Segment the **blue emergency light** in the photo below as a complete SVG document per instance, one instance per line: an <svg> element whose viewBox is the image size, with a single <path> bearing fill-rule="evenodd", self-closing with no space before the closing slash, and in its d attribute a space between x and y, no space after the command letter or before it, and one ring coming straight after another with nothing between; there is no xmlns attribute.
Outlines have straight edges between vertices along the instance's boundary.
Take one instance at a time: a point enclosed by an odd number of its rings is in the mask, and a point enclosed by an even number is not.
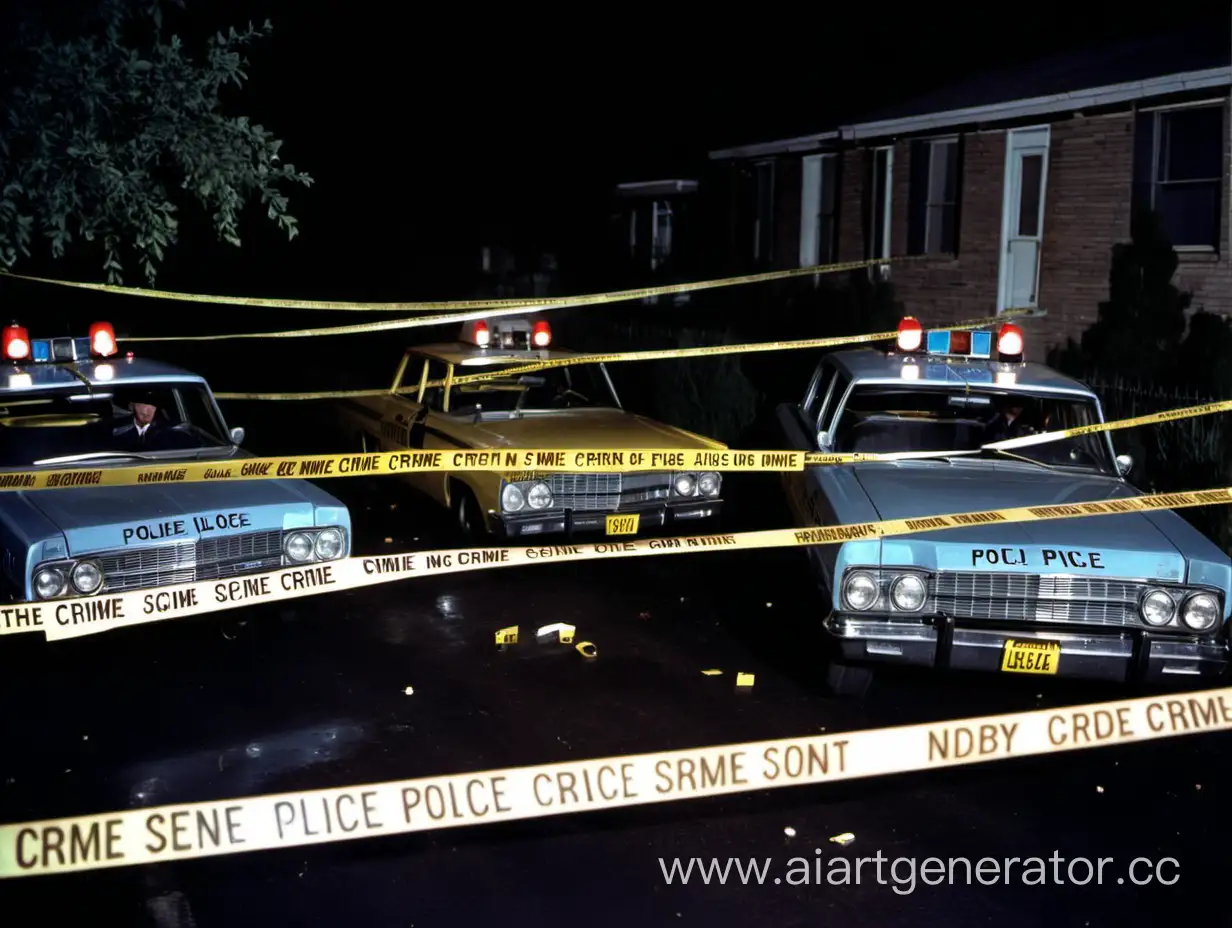
<svg viewBox="0 0 1232 928"><path fill-rule="evenodd" d="M926 351L929 355L940 356L978 358L991 358L993 334L988 331L950 330L928 330L926 338Z"/></svg>

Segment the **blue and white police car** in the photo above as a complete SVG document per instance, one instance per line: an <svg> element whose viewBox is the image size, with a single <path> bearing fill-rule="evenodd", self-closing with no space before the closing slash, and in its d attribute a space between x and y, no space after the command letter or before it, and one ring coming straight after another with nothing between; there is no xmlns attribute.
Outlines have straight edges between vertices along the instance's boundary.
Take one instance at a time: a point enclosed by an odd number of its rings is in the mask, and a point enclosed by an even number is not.
<svg viewBox="0 0 1232 928"><path fill-rule="evenodd" d="M1127 681L1199 678L1221 674L1229 659L1232 559L1173 510L1164 510L1023 523L991 524L810 547L808 556L828 605L824 623L837 652L828 669L830 687L839 693L862 694L879 663ZM899 327L897 346L888 352L867 348L834 352L821 359L800 403L780 406L776 422L790 448L826 452L935 452L938 457L817 467L782 477L794 518L804 525L848 524L996 509L1112 500L1142 495L1127 479L1134 461L1117 453L1107 431L1006 450L984 446L1034 432L1053 432L1105 421L1100 401L1088 387L1042 364L1025 362L1023 329L1011 323L993 331L925 330L910 316Z"/></svg>
<svg viewBox="0 0 1232 928"><path fill-rule="evenodd" d="M25 328L14 324L0 331L0 540L3 596L9 603L65 602L64 621L89 620L72 612L73 597L152 588L194 581L231 578L287 566L308 565L345 557L350 553L351 521L346 505L312 484L299 479L66 487L22 491L20 472L214 460L221 464L252 456L240 448L244 430L228 427L204 378L158 361L119 355L114 330L110 323L95 323L86 337L30 339ZM5 609L6 621L21 623L25 609Z"/></svg>

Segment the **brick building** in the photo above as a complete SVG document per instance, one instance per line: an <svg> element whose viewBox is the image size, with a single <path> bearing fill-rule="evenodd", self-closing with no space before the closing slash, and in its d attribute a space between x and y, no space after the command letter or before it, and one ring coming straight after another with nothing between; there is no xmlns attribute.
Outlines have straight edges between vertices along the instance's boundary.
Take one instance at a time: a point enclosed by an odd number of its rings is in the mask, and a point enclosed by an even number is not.
<svg viewBox="0 0 1232 928"><path fill-rule="evenodd" d="M1094 322L1099 302L1107 298L1112 245L1129 239L1131 209L1138 203L1154 207L1180 258L1177 285L1193 292L1193 307L1232 315L1232 258L1229 239L1232 46L1226 29L1219 35L1164 36L987 76L876 114L857 124L820 126L814 135L765 141L709 153L724 182L726 264L737 272L890 256L929 255L931 259L875 269L893 282L897 296L929 325L977 317L1014 306L1044 306L1048 317L1030 322L1036 343L1056 344Z"/></svg>

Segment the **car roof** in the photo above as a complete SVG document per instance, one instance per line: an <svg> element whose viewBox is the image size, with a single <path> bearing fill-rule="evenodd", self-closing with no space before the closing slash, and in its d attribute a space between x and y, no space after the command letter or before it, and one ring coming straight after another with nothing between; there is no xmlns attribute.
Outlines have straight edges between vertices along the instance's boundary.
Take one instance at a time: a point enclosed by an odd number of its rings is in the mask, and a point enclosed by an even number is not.
<svg viewBox="0 0 1232 928"><path fill-rule="evenodd" d="M946 384L976 387L994 387L1026 392L1051 392L1095 396L1090 387L1039 362L1007 363L993 360L906 354L863 348L834 352L828 357L855 382L883 384L911 383L936 386ZM903 376L904 368L917 370L915 376Z"/></svg>
<svg viewBox="0 0 1232 928"><path fill-rule="evenodd" d="M122 384L126 385L151 384L170 381L204 383L204 378L176 366L155 360L143 358L119 358L52 363L9 364L0 369L0 393L14 391L82 385L83 379L91 385L106 388ZM28 378L17 376L25 374Z"/></svg>
<svg viewBox="0 0 1232 928"><path fill-rule="evenodd" d="M582 357L579 353L565 350L549 349L518 350L514 349L484 348L462 342L454 342L412 347L410 353L458 366L475 367L529 364L547 360L570 359Z"/></svg>

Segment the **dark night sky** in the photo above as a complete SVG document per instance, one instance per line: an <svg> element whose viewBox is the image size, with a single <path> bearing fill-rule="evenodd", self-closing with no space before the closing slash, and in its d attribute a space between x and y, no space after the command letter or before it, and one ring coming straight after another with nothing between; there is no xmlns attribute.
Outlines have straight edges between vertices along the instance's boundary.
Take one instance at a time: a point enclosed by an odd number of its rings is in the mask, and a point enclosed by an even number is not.
<svg viewBox="0 0 1232 928"><path fill-rule="evenodd" d="M189 289L243 289L292 296L355 299L442 298L467 294L436 293L426 269L451 259L474 262L481 242L497 236L579 245L603 227L615 181L695 174L708 148L728 143L798 134L974 73L1096 40L1142 34L1165 8L1156 4L1128 17L1123 4L1100 4L1075 17L1072 3L1036 3L1025 18L995 4L960 18L949 5L878 7L845 4L837 14L801 13L799 7L743 6L738 15L682 16L620 4L565 16L517 7L495 18L473 6L409 5L360 0L319 6L296 0L189 0L180 29L213 29L269 17L275 33L252 50L251 84L228 107L267 125L285 139L284 158L316 178L312 190L292 190L291 211L300 218L303 235L289 246L261 216L253 215L244 253L193 236L166 267L161 286ZM1167 4L1170 21L1216 10L1230 13L1227 4ZM196 272L208 255L209 283Z"/></svg>

